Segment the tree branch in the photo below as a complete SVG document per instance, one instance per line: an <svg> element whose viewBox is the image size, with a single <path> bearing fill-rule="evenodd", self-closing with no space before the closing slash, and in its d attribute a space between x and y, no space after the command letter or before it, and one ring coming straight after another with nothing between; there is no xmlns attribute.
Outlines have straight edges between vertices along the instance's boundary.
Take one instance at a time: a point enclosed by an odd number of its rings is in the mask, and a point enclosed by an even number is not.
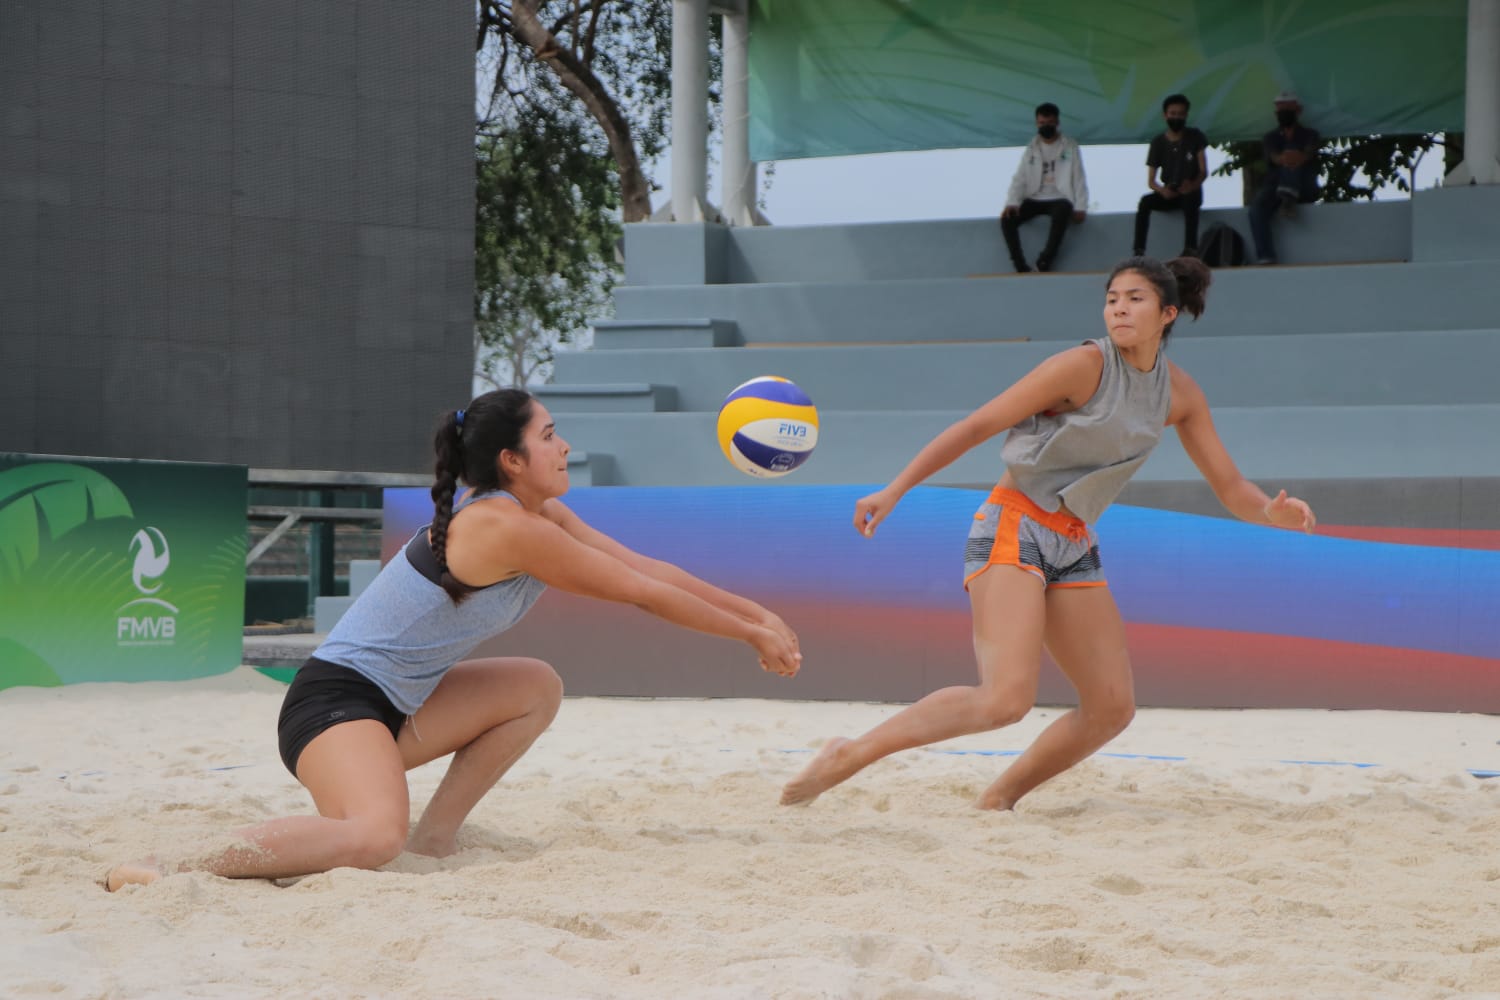
<svg viewBox="0 0 1500 1000"><path fill-rule="evenodd" d="M496 106L499 101L502 89L504 89L510 54L509 35L501 33L496 36L501 50L496 65L495 74L487 107L487 121L493 120Z"/></svg>
<svg viewBox="0 0 1500 1000"><path fill-rule="evenodd" d="M561 83L581 101L604 132L620 175L623 220L627 222L640 221L650 216L649 191L634 143L629 122L603 84L590 68L558 43L558 39L539 22L535 0L516 0L512 5L511 35L532 49L538 59L546 63L557 75Z"/></svg>
<svg viewBox="0 0 1500 1000"><path fill-rule="evenodd" d="M604 10L609 4L609 0L598 0L598 2L584 2L576 0L574 9L557 19L548 30L555 36L561 36L571 23L573 27L573 46L574 54L587 63L592 61L587 51L580 52L579 34L578 25L584 13L589 14L589 22L582 45L584 50L592 49L597 25ZM629 9L633 4L626 2L617 5Z"/></svg>
<svg viewBox="0 0 1500 1000"><path fill-rule="evenodd" d="M595 45L599 20L603 10L603 2L593 5L583 47L582 59L584 63L592 66L595 54Z"/></svg>
<svg viewBox="0 0 1500 1000"><path fill-rule="evenodd" d="M483 48L484 34L492 30L498 33L505 33L510 18L509 14L497 0L482 0L479 10L478 27L478 35L476 43L476 51Z"/></svg>

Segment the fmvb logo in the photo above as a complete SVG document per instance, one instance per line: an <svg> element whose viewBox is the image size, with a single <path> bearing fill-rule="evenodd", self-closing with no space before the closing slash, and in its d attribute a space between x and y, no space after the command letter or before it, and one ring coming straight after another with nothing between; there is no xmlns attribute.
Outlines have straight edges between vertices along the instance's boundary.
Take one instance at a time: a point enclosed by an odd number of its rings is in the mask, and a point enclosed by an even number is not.
<svg viewBox="0 0 1500 1000"><path fill-rule="evenodd" d="M131 573L132 583L142 596L117 609L117 644L122 645L166 645L174 642L178 609L166 601L154 596L163 586L161 580L169 567L170 553L166 538L158 528L148 526L136 532L128 545L134 559Z"/></svg>

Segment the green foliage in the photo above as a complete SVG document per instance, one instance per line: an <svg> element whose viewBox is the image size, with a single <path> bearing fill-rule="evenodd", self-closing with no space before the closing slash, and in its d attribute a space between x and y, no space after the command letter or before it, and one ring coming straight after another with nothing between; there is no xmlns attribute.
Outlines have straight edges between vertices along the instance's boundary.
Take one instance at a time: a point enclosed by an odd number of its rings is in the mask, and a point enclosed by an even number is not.
<svg viewBox="0 0 1500 1000"><path fill-rule="evenodd" d="M592 0L586 3L557 0L540 3L479 3L482 65L487 55L492 86L486 121L506 118L502 105L509 98L586 118L595 116L576 94L566 94L567 74L592 77L601 96L624 112L642 159L651 160L665 148L669 137L670 100L671 0ZM559 67L548 63L525 28L528 13L548 37L547 47L562 56Z"/></svg>
<svg viewBox="0 0 1500 1000"><path fill-rule="evenodd" d="M614 248L620 234L617 187L610 157L590 147L576 117L546 115L545 109L529 108L500 133L479 135L476 145L477 182L475 320L481 377L497 385L528 383L551 361L555 343L567 340L606 308L615 277Z"/></svg>
<svg viewBox="0 0 1500 1000"><path fill-rule="evenodd" d="M1416 167L1429 152L1461 138L1434 133L1343 137L1326 139L1319 157L1321 197L1324 201L1343 202L1374 198L1376 192L1388 187L1410 193ZM1266 170L1262 144L1259 140L1214 144L1226 154L1224 161L1212 173L1225 177L1243 168L1245 180L1244 196L1247 205Z"/></svg>
<svg viewBox="0 0 1500 1000"><path fill-rule="evenodd" d="M671 107L671 0L557 0L553 2L479 0L476 68L482 82L476 134L477 180L475 320L478 376L494 385L526 384L544 374L558 344L570 341L609 306L609 291L619 276L616 252L623 222L643 220L650 214L653 185L645 169L669 143ZM717 108L720 72L718 17L710 21L709 108Z"/></svg>
<svg viewBox="0 0 1500 1000"><path fill-rule="evenodd" d="M487 101L481 111L481 129L505 128L515 108L544 109L550 116L576 118L580 129L603 141L615 163L622 192L621 207L626 221L638 221L650 214L649 193L658 189L645 170L670 144L672 0L555 0L540 2L480 0L479 6L479 75L490 83ZM717 128L722 73L720 16L709 19L708 93L711 136Z"/></svg>

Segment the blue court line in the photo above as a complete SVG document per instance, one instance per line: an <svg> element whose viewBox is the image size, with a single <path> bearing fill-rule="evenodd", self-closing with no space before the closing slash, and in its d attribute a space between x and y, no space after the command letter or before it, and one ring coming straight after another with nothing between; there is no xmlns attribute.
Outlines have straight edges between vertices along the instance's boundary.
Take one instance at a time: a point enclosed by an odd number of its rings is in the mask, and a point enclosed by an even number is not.
<svg viewBox="0 0 1500 1000"><path fill-rule="evenodd" d="M1350 767L1360 769L1378 768L1385 765L1371 762L1301 759L1274 759L1268 762L1283 764L1337 767ZM946 755L967 756L1016 757L1024 751L1018 750L967 749L939 749L925 748L927 752ZM1141 760L1171 762L1187 762L1191 759L1185 756L1110 752L1096 752L1092 757L1106 757L1125 760ZM1478 769L1465 769L1472 776L1482 779L1500 777L1500 770ZM811 748L784 748L773 751L788 754L814 753ZM743 752L733 748L721 748L719 752L724 753Z"/></svg>
<svg viewBox="0 0 1500 1000"><path fill-rule="evenodd" d="M1024 751L1016 750L977 750L955 749L931 749L927 752L951 755L966 755L1008 757L1018 756ZM1113 752L1097 752L1091 756L1102 757L1109 757L1119 759L1134 759L1176 762L1182 762L1189 759L1183 756L1167 755L1137 754Z"/></svg>
<svg viewBox="0 0 1500 1000"><path fill-rule="evenodd" d="M1112 752L1097 752L1090 756L1129 760L1141 760L1175 762L1187 762L1190 758L1178 755L1170 755ZM1371 768L1381 766L1371 762L1361 762L1330 760L1276 759L1274 763L1305 765L1332 766L1345 766L1357 768ZM952 755L967 755L1009 757L1018 756L1022 751L1014 750L947 749L932 749L928 752Z"/></svg>

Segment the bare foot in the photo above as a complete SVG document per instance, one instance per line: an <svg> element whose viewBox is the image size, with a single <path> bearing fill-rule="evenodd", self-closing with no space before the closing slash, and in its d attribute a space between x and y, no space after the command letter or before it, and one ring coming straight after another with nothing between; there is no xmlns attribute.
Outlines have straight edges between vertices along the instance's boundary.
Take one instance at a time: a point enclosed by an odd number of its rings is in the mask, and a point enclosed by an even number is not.
<svg viewBox="0 0 1500 1000"><path fill-rule="evenodd" d="M445 858L457 852L456 837L439 838L421 837L414 833L409 839L404 849L411 853L434 858Z"/></svg>
<svg viewBox="0 0 1500 1000"><path fill-rule="evenodd" d="M108 873L105 884L108 891L113 892L128 884L147 885L161 878L163 873L157 861L152 857L142 861L124 863L117 866Z"/></svg>
<svg viewBox="0 0 1500 1000"><path fill-rule="evenodd" d="M978 809L1000 811L1008 811L1013 809L1015 801L998 789L996 785L992 785L983 792L974 803L974 807Z"/></svg>
<svg viewBox="0 0 1500 1000"><path fill-rule="evenodd" d="M825 791L847 779L860 769L845 750L852 742L844 737L830 739L799 774L784 786L780 801L781 805L802 805L809 804Z"/></svg>

